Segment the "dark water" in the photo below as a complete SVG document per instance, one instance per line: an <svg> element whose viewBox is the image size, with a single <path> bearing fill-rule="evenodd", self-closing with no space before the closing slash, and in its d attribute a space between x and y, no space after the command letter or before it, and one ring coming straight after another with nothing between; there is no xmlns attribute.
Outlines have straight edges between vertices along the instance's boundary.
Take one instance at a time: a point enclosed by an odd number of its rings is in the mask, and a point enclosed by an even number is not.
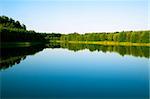
<svg viewBox="0 0 150 99"><path fill-rule="evenodd" d="M4 99L66 99L149 99L149 64L148 66L149 58L149 47L134 47L112 46L91 45L57 44L49 44L45 46L38 46L15 48L1 48L1 64L0 70L1 78L1 98Z"/></svg>

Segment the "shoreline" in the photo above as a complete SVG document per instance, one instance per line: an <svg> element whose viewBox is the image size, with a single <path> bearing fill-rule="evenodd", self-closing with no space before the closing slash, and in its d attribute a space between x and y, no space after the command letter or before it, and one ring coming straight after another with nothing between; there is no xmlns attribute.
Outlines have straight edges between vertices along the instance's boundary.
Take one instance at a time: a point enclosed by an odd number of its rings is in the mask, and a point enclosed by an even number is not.
<svg viewBox="0 0 150 99"><path fill-rule="evenodd" d="M36 45L44 44L46 43L40 42L1 42L0 44L0 48L7 48L20 47L28 47Z"/></svg>
<svg viewBox="0 0 150 99"><path fill-rule="evenodd" d="M98 42L92 41L66 41L68 42L64 41L56 41L54 42L61 43L66 43L79 44L90 44L103 45L107 45L120 46L149 46L150 48L150 43L138 43L124 42L119 42L105 41L96 41Z"/></svg>
<svg viewBox="0 0 150 99"><path fill-rule="evenodd" d="M52 43L50 42L55 43L55 42L58 43L64 43L68 44L66 43L71 44L91 44L100 45L115 46L145 46L150 47L150 43L138 43L124 42L118 42L104 41L96 41L98 42L92 41L60 41L56 40L58 41L50 41L49 43ZM28 47L36 45L45 44L47 44L48 42L47 43L41 42L1 42L1 44L0 48L5 48L20 47Z"/></svg>

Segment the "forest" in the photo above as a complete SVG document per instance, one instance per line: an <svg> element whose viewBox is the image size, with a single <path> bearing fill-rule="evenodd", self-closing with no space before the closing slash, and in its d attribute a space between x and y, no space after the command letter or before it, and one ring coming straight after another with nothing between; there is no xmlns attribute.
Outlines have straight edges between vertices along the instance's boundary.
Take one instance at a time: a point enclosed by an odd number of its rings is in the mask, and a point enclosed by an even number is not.
<svg viewBox="0 0 150 99"><path fill-rule="evenodd" d="M16 21L11 18L10 18L6 16L0 16L0 28L1 42L44 42L48 43L52 41L61 41L63 42L74 41L99 42L104 41L119 42L123 42L140 43L150 43L150 30L140 31L129 31L115 32L109 33L105 32L99 33L90 33L80 34L75 32L75 33L66 34L54 33L39 33L32 30L27 30L25 25L20 23L19 21Z"/></svg>
<svg viewBox="0 0 150 99"><path fill-rule="evenodd" d="M0 28L1 42L49 42L49 40L53 38L54 39L58 38L59 36L60 38L60 34L53 34L55 33L50 34L42 33L38 33L32 30L26 30L26 26L23 24L22 24L18 21L13 20L13 19L6 16L0 16Z"/></svg>
<svg viewBox="0 0 150 99"><path fill-rule="evenodd" d="M120 42L124 42L139 43L148 43L150 42L149 38L150 40L149 35L150 37L150 31L146 30L148 31L124 31L120 32L108 33L89 33L81 34L77 33L69 34L65 35L67 34L63 34L60 38L61 41L66 41L64 42L71 41L96 41L94 42L101 41L109 41Z"/></svg>

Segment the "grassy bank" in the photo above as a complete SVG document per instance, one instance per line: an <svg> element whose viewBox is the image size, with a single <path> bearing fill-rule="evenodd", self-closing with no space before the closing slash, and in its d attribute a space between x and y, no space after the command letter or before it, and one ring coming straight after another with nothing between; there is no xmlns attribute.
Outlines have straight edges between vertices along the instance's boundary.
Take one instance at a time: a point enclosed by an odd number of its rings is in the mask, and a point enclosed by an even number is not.
<svg viewBox="0 0 150 99"><path fill-rule="evenodd" d="M106 41L95 41L97 42L93 41L66 41L68 42L62 41L57 41L55 42L62 43L68 43L81 44L92 44L105 45L109 45L122 46L150 46L150 43L138 43L124 42L120 42Z"/></svg>
<svg viewBox="0 0 150 99"><path fill-rule="evenodd" d="M42 42L2 42L0 48L6 48L19 47L28 47L36 45L45 44Z"/></svg>

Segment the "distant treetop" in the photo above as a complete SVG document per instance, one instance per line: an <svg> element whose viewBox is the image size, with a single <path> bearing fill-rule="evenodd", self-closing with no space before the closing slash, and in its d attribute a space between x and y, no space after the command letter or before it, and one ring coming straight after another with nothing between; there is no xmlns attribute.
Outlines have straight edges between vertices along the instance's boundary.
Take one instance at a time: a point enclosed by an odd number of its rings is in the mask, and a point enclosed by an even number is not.
<svg viewBox="0 0 150 99"><path fill-rule="evenodd" d="M0 27L11 28L15 28L22 29L26 30L26 26L24 24L20 24L20 22L18 21L13 20L13 19L6 16L0 16Z"/></svg>

